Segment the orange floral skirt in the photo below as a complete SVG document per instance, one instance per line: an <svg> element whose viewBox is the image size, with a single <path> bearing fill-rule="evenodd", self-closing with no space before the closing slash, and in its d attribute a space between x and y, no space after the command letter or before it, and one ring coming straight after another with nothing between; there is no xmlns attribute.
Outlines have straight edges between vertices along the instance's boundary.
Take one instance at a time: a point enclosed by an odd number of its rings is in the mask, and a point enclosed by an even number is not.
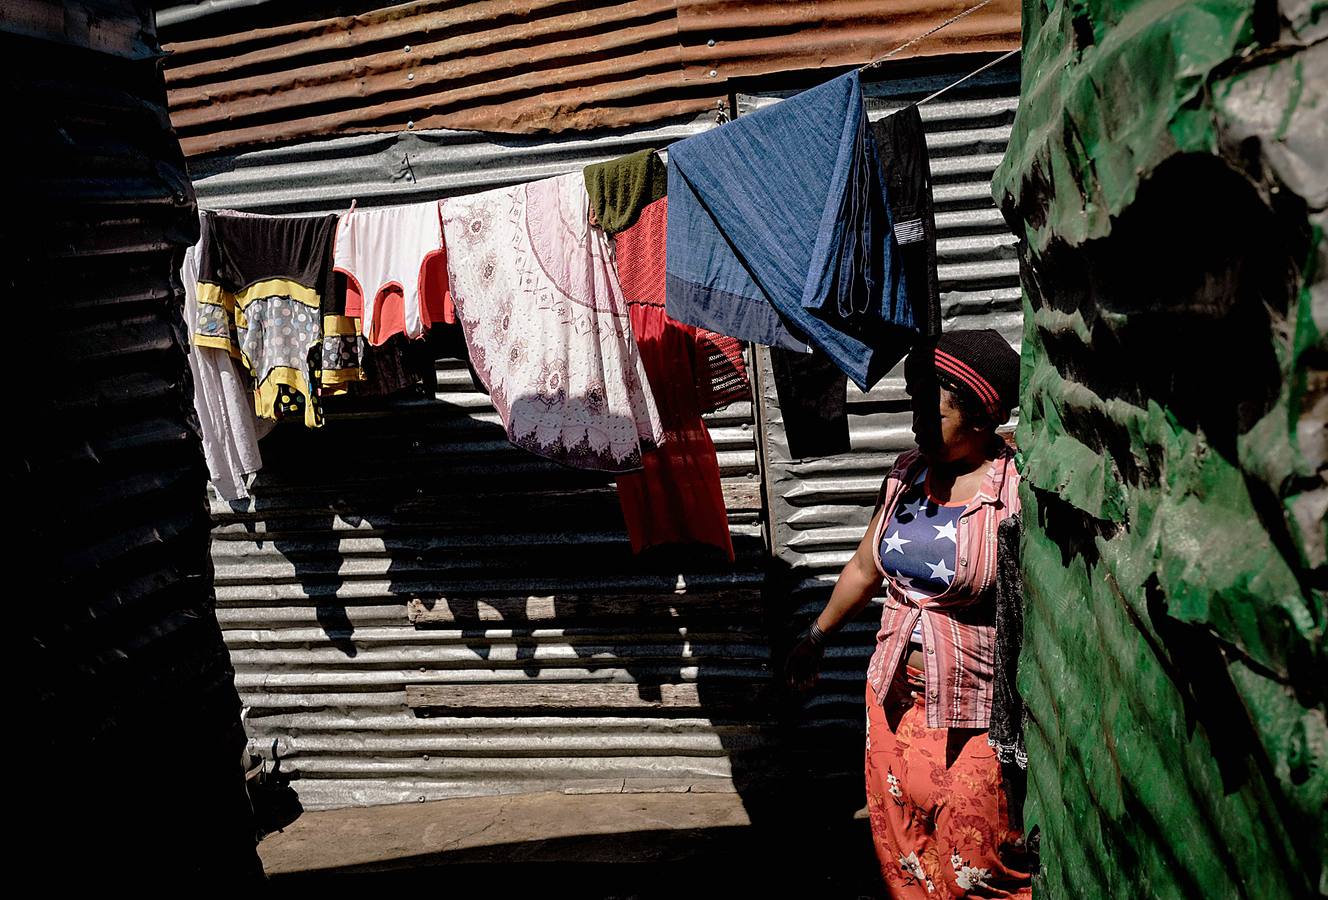
<svg viewBox="0 0 1328 900"><path fill-rule="evenodd" d="M891 898L987 897L1032 897L1028 860L1022 833L1012 828L998 760L986 739L986 731L928 728L918 671L907 670L914 696L905 691L903 701L877 705L869 686L866 699L867 712L866 787L873 843Z"/></svg>

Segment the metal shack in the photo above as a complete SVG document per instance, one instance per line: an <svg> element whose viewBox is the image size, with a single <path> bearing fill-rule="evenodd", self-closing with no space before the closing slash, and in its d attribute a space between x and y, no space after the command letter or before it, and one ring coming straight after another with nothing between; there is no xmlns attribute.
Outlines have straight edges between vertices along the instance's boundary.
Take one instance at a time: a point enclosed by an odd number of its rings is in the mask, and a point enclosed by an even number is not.
<svg viewBox="0 0 1328 900"><path fill-rule="evenodd" d="M17 522L7 635L17 652L17 812L13 855L28 877L63 885L90 877L154 887L201 879L228 885L261 877L241 761L245 741L230 661L212 610L205 466L194 416L175 266L198 232L192 194L179 145L171 131L150 7L127 0L7 0L0 12L6 110L14 124L8 192L18 215L4 231L4 287L16 334L9 362L27 375L11 399L13 457L5 481Z"/></svg>
<svg viewBox="0 0 1328 900"><path fill-rule="evenodd" d="M434 387L412 398L344 406L318 431L282 425L262 442L265 464L249 501L212 506L217 612L235 670L253 749L281 759L307 809L529 791L754 791L792 769L860 783L861 685L878 611L870 610L829 662L819 693L802 709L788 709L774 688L770 661L827 590L860 536L887 465L911 442L907 401L898 372L865 395L849 387L852 453L820 459L791 460L765 354L752 356L753 398L710 416L737 555L731 567L682 556L667 562L632 557L611 478L560 468L508 445L494 409L458 359L438 358ZM886 4L644 0L626 2L304 3L211 0L160 10L170 108L201 206L269 213L309 213L438 198L573 171L645 147L661 148L875 58L974 5L926 0ZM1017 60L981 74L923 108L936 192L941 280L947 326L996 327L1017 343L1022 328L1016 245L991 198L990 181L1009 138L1019 93ZM922 98L1019 43L1018 4L995 0L901 52L868 76L872 118Z"/></svg>

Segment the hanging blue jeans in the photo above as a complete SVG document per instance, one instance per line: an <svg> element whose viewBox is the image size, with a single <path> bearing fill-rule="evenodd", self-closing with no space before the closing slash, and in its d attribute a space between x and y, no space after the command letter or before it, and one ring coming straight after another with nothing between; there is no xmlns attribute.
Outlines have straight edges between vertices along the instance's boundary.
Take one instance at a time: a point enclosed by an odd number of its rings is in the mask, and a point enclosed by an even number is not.
<svg viewBox="0 0 1328 900"><path fill-rule="evenodd" d="M901 360L917 330L892 244L891 224L874 143L868 128L858 72L852 72L753 114L670 147L667 308L674 319L751 341L800 351L813 344L864 391Z"/></svg>

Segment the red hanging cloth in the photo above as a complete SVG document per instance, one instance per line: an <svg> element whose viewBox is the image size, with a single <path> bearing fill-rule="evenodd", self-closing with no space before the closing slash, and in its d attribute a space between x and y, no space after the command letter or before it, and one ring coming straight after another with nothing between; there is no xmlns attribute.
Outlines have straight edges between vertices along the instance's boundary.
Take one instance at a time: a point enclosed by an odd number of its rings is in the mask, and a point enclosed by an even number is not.
<svg viewBox="0 0 1328 900"><path fill-rule="evenodd" d="M701 416L718 395L731 395L734 391L720 379L721 390L698 390L698 384L714 384L712 368L723 373L724 363L711 363L715 354L728 358L711 337L701 338L694 327L672 320L665 312L665 237L667 218L667 197L646 205L636 223L615 237L619 276L642 364L649 379L664 432L662 446L643 455L643 471L618 477L619 497L634 553L662 544L699 543L714 546L732 560L734 555L715 448Z"/></svg>

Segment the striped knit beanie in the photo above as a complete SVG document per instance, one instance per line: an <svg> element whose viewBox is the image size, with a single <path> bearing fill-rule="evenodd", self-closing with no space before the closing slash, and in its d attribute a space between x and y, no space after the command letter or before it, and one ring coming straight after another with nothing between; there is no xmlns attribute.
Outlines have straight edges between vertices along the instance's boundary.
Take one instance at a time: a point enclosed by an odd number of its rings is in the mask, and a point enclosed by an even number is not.
<svg viewBox="0 0 1328 900"><path fill-rule="evenodd" d="M998 425L1005 422L1018 401L1020 359L1018 355L1007 341L994 329L958 330L943 333L936 341L934 352L936 371L946 374L973 393Z"/></svg>

